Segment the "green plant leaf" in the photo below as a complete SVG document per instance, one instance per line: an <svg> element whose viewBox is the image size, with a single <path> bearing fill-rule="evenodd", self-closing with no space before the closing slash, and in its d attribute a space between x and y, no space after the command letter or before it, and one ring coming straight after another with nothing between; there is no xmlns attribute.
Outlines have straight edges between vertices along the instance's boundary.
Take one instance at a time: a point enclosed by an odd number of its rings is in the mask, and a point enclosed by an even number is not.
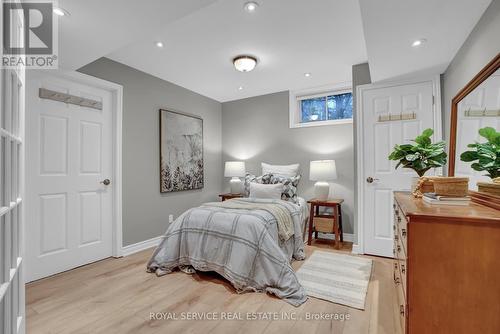
<svg viewBox="0 0 500 334"><path fill-rule="evenodd" d="M434 131L433 129L429 128L427 129L425 129L421 135L421 136L425 137L429 137L429 138L433 135Z"/></svg>
<svg viewBox="0 0 500 334"><path fill-rule="evenodd" d="M465 151L467 152L463 152L460 156L460 159L465 162L471 162L478 159L479 157L477 152L473 151Z"/></svg>
<svg viewBox="0 0 500 334"><path fill-rule="evenodd" d="M494 142L498 135L497 131L494 128L490 127L486 127L479 130L479 135L485 138L490 142Z"/></svg>

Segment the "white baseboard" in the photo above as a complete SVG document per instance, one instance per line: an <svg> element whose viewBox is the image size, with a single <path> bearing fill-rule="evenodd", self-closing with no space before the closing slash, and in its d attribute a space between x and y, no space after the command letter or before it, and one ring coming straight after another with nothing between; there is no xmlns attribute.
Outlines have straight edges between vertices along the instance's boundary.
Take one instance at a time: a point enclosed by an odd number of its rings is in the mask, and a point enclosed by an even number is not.
<svg viewBox="0 0 500 334"><path fill-rule="evenodd" d="M144 250L158 246L161 241L163 236L160 236L145 240L137 243L122 247L122 255L124 256L128 256L141 251Z"/></svg>
<svg viewBox="0 0 500 334"><path fill-rule="evenodd" d="M357 242L355 235L353 234L348 233L344 233L343 236L343 240L347 242L353 242L351 243ZM334 240L335 237L334 234L323 233L319 232L319 237L325 239Z"/></svg>

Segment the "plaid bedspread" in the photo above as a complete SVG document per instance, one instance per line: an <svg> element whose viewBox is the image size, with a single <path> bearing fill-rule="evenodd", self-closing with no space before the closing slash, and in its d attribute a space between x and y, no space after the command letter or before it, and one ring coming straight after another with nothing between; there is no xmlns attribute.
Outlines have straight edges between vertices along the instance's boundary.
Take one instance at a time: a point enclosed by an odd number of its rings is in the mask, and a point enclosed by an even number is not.
<svg viewBox="0 0 500 334"><path fill-rule="evenodd" d="M230 281L238 292L255 291L272 293L297 307L308 299L290 264L291 257L300 260L304 259L304 244L302 238L301 224L302 214L298 205L281 200L243 199L251 203L271 203L282 206L289 211L294 223L294 236L285 242L280 241L276 218L267 210L252 210L224 208L207 203L199 207L188 210L174 221L169 227L162 241L153 254L147 265L148 271L161 275L169 273L177 267L191 266L199 271L215 271Z"/></svg>

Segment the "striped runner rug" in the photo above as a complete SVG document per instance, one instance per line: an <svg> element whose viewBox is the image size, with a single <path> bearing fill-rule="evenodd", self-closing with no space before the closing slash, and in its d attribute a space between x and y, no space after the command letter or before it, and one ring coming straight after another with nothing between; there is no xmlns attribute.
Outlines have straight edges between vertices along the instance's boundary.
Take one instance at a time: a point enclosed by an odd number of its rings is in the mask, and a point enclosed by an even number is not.
<svg viewBox="0 0 500 334"><path fill-rule="evenodd" d="M358 309L364 310L367 291L372 269L372 260L356 256L322 251L314 251L313 253L298 270L296 274L301 284L304 288L309 296L329 301Z"/></svg>

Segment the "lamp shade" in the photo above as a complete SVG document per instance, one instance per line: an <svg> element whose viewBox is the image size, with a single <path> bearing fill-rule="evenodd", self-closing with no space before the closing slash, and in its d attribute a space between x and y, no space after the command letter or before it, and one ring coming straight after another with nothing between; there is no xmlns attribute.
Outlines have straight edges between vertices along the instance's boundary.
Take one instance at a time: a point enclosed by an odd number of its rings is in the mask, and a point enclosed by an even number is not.
<svg viewBox="0 0 500 334"><path fill-rule="evenodd" d="M316 161L310 161L310 180L315 181L327 181L337 179L337 174L335 160L320 160Z"/></svg>
<svg viewBox="0 0 500 334"><path fill-rule="evenodd" d="M225 164L224 176L227 177L241 177L245 176L246 169L245 168L245 162L241 161L226 161Z"/></svg>

